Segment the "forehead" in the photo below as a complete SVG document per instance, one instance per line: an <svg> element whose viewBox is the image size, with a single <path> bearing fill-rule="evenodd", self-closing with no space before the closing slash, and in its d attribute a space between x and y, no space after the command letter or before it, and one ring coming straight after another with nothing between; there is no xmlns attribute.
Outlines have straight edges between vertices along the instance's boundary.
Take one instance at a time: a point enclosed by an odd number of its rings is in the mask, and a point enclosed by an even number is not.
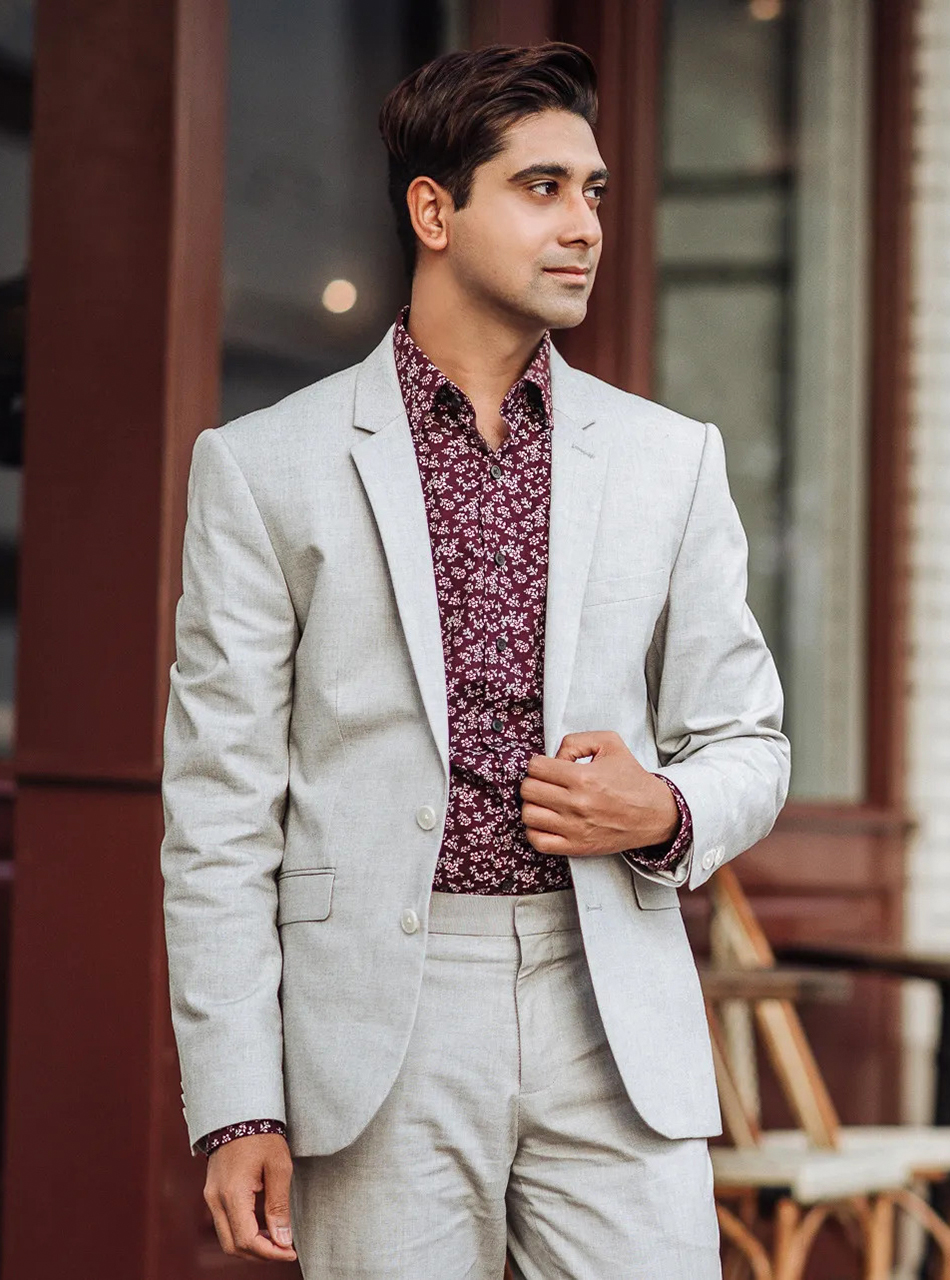
<svg viewBox="0 0 950 1280"><path fill-rule="evenodd" d="M546 110L517 121L505 131L503 150L488 163L494 168L512 173L531 164L547 162L558 162L578 170L577 177L583 180L591 170L604 167L604 162L591 129L587 121L575 113L562 110Z"/></svg>

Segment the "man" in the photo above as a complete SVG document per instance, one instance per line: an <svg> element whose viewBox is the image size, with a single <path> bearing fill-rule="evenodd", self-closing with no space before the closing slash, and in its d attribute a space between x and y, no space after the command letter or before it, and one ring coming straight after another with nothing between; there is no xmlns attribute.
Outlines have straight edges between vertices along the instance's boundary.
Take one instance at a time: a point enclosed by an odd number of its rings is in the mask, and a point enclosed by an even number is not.
<svg viewBox="0 0 950 1280"><path fill-rule="evenodd" d="M788 755L776 669L746 603L746 541L728 491L720 433L569 367L548 334L582 322L603 247L598 210L608 179L591 127L596 119L595 69L576 46L552 44L444 55L392 91L380 114L398 230L412 275L411 302L366 360L196 441L167 724L163 861L172 999L190 1141L210 1154L205 1192L224 1251L246 1257L299 1260L305 1276L501 1280L506 1248L520 1280L705 1280L720 1274L707 1137L719 1131L719 1112L701 996L676 890L697 885L768 832L787 795Z"/></svg>

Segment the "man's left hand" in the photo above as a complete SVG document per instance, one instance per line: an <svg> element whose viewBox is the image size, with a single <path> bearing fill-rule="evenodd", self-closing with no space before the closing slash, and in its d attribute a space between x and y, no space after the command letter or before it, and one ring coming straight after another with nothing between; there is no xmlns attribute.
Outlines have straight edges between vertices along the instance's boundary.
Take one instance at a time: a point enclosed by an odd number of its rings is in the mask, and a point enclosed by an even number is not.
<svg viewBox="0 0 950 1280"><path fill-rule="evenodd" d="M555 757L531 755L527 776L521 781L522 815L530 844L540 852L559 855L597 856L664 843L675 835L679 816L673 794L661 778L645 770L615 731L591 731L565 735ZM577 763L580 758L591 756L589 762Z"/></svg>

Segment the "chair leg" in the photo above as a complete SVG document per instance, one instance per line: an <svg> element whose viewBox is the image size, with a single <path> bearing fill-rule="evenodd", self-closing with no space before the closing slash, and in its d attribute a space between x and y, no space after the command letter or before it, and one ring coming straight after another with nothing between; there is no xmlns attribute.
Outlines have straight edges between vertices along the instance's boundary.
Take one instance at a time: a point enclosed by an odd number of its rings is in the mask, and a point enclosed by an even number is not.
<svg viewBox="0 0 950 1280"><path fill-rule="evenodd" d="M774 1280L773 1270L766 1251L758 1240L739 1218L718 1202L716 1206L717 1215L722 1233L736 1248L747 1262L755 1280Z"/></svg>
<svg viewBox="0 0 950 1280"><path fill-rule="evenodd" d="M776 1277L784 1276L788 1254L792 1246L801 1216L800 1208L793 1200L783 1197L775 1204L773 1248L773 1266Z"/></svg>
<svg viewBox="0 0 950 1280"><path fill-rule="evenodd" d="M950 1280L950 1227L921 1196L907 1189L891 1192L891 1199L909 1215L921 1224L935 1244L940 1256L940 1280Z"/></svg>
<svg viewBox="0 0 950 1280"><path fill-rule="evenodd" d="M776 1223L777 1229L774 1265L775 1280L802 1280L814 1240L827 1219L836 1209L834 1203L814 1205L803 1214L798 1205L787 1198L778 1201L776 1209Z"/></svg>
<svg viewBox="0 0 950 1280"><path fill-rule="evenodd" d="M835 1216L841 1225L848 1241L859 1255L863 1256L866 1251L871 1221L871 1205L867 1196L856 1196L840 1204L835 1211Z"/></svg>
<svg viewBox="0 0 950 1280"><path fill-rule="evenodd" d="M875 1197L872 1202L868 1233L867 1250L864 1276L866 1280L889 1280L893 1264L894 1242L894 1204L892 1195L884 1193Z"/></svg>

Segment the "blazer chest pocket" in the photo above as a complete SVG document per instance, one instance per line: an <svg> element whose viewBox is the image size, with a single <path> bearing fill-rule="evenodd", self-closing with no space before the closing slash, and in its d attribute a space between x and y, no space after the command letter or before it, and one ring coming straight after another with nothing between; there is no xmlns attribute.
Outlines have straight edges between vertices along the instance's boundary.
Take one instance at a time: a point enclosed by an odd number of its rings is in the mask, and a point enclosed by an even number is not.
<svg viewBox="0 0 950 1280"><path fill-rule="evenodd" d="M639 599L666 593L669 585L669 573L664 569L625 575L596 578L589 581L583 602L584 608L588 607L622 601Z"/></svg>
<svg viewBox="0 0 950 1280"><path fill-rule="evenodd" d="M635 871L631 871L635 894L640 908L648 910L671 908L680 908L680 902L678 890L671 885L659 884L640 875Z"/></svg>
<svg viewBox="0 0 950 1280"><path fill-rule="evenodd" d="M333 885L335 874L332 869L290 871L278 876L278 907L277 922L278 926L301 922L326 920L330 916Z"/></svg>

